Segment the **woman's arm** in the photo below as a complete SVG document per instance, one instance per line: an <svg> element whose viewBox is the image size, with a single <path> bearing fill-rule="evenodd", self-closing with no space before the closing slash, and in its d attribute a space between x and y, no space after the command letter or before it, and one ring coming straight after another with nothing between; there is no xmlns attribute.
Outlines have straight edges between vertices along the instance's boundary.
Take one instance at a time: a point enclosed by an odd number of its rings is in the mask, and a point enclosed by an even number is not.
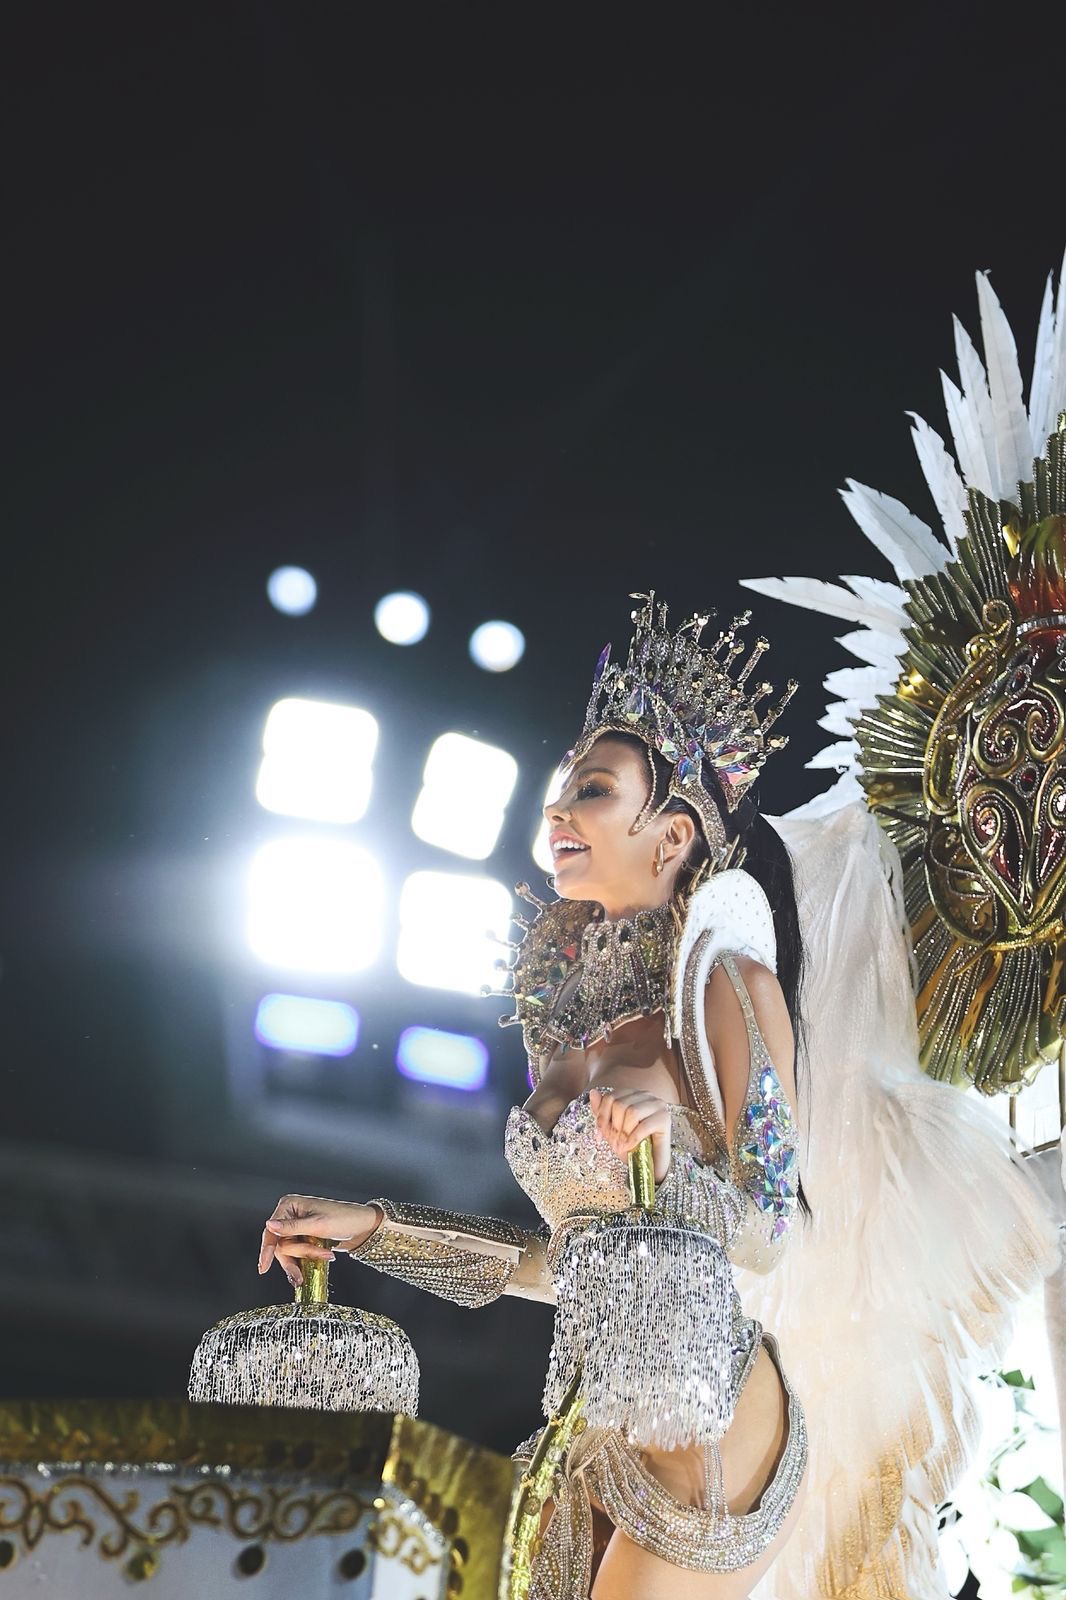
<svg viewBox="0 0 1066 1600"><path fill-rule="evenodd" d="M732 1177L744 1201L744 1216L729 1254L734 1264L763 1274L772 1269L780 1255L798 1204L796 1093L792 1026L780 986L772 973L753 959L724 955L709 977L705 996L706 1031L724 1104L723 1133Z"/></svg>
<svg viewBox="0 0 1066 1600"><path fill-rule="evenodd" d="M544 1264L544 1238L512 1223L380 1198L365 1205L290 1194L282 1198L265 1226L259 1271L264 1272L276 1257L294 1284L300 1283L300 1258L332 1259L335 1250L346 1253L385 1273L459 1304L472 1307L487 1304L506 1292L542 1299L552 1298L551 1282ZM328 1241L324 1248L308 1242L310 1238Z"/></svg>
<svg viewBox="0 0 1066 1600"><path fill-rule="evenodd" d="M555 1298L543 1256L546 1237L501 1220L457 1213L421 1205L378 1199L371 1203L381 1211L381 1221L368 1237L348 1251L353 1257L389 1275L458 1304L474 1308L490 1303L505 1293L540 1299Z"/></svg>

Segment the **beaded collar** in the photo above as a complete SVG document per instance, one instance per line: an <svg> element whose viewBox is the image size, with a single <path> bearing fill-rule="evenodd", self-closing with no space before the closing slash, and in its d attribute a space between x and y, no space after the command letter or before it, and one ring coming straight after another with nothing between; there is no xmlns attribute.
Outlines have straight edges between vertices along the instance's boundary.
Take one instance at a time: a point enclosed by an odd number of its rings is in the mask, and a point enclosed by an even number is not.
<svg viewBox="0 0 1066 1600"><path fill-rule="evenodd" d="M522 883L516 891L538 908L538 914L528 926L509 969L516 1012L500 1019L501 1026L521 1024L527 1052L534 1067L556 1048L585 1048L601 1040L609 1041L614 1029L631 1020L661 1011L668 1016L669 982L678 930L670 905L638 912L632 918L605 919L600 905L564 899L545 906Z"/></svg>

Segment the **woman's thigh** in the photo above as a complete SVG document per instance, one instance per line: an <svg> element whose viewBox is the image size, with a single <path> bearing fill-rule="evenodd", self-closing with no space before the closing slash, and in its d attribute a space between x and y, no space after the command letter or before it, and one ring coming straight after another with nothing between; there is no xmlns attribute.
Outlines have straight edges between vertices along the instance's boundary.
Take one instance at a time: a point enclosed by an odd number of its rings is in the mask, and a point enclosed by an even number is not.
<svg viewBox="0 0 1066 1600"><path fill-rule="evenodd" d="M777 1535L756 1562L737 1572L717 1574L678 1568L640 1546L618 1529L614 1532L603 1555L592 1591L593 1600L696 1600L743 1600L775 1559L792 1529L802 1491ZM788 1427L787 1397L778 1369L764 1346L760 1353L738 1402L732 1425L721 1441L722 1485L728 1509L741 1516L755 1508L777 1469L787 1441ZM702 1450L695 1448L670 1452L648 1451L644 1458L649 1469L674 1498L687 1505L703 1505L706 1483Z"/></svg>
<svg viewBox="0 0 1066 1600"><path fill-rule="evenodd" d="M778 1534L756 1562L736 1572L712 1573L682 1569L656 1556L633 1541L619 1529L615 1530L600 1563L591 1593L591 1600L745 1600L779 1554L791 1533L802 1504L804 1490L802 1486Z"/></svg>

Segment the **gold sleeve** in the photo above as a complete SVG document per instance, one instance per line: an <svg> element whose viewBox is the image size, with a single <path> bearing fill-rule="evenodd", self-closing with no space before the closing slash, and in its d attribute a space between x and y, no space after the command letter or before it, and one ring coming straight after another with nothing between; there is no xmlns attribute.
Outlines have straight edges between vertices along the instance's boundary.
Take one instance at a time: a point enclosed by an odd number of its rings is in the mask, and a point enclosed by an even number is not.
<svg viewBox="0 0 1066 1600"><path fill-rule="evenodd" d="M487 1305L507 1292L528 1298L551 1299L554 1291L544 1261L545 1238L506 1221L380 1198L370 1202L382 1212L381 1221L365 1241L350 1252L351 1256L382 1272L467 1308Z"/></svg>

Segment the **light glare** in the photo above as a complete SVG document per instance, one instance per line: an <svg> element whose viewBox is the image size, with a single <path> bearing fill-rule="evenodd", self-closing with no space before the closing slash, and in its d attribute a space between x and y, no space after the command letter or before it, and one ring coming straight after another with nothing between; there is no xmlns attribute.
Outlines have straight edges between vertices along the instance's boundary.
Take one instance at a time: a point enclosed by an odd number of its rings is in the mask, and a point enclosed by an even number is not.
<svg viewBox="0 0 1066 1600"><path fill-rule="evenodd" d="M413 984L477 995L498 977L493 963L502 955L501 945L490 934L505 936L512 914L512 897L504 885L492 879L443 872L423 871L410 874L401 891L399 911L401 927L396 962L401 975Z"/></svg>
<svg viewBox="0 0 1066 1600"><path fill-rule="evenodd" d="M421 596L412 592L396 592L385 596L377 603L374 613L374 620L379 632L387 641L402 646L409 646L420 642L428 631L430 616L429 606Z"/></svg>
<svg viewBox="0 0 1066 1600"><path fill-rule="evenodd" d="M560 795L563 785L565 766L560 766L551 777L545 791L539 827L536 832L532 845L532 854L534 862L544 872L550 874L554 871L554 864L549 844L550 826L543 809Z"/></svg>
<svg viewBox="0 0 1066 1600"><path fill-rule="evenodd" d="M284 614L298 616L307 614L315 605L317 598L317 584L310 572L298 566L285 566L274 569L267 581L267 595L275 608Z"/></svg>
<svg viewBox="0 0 1066 1600"><path fill-rule="evenodd" d="M488 1051L481 1039L471 1036L459 1035L427 1027L415 1026L405 1030L399 1040L396 1059L396 1065L401 1074L416 1081L470 1091L484 1087L488 1073Z"/></svg>
<svg viewBox="0 0 1066 1600"><path fill-rule="evenodd" d="M265 1045L273 1049L336 1057L352 1054L357 1044L360 1022L358 1014L352 1006L339 1001L275 993L264 996L259 1002L254 1026L256 1037Z"/></svg>
<svg viewBox="0 0 1066 1600"><path fill-rule="evenodd" d="M373 963L380 948L384 907L384 884L378 863L366 850L348 841L324 838L284 838L265 844L252 859L249 883L248 941L252 950L264 962L290 970L340 974L361 971Z"/></svg>
<svg viewBox="0 0 1066 1600"><path fill-rule="evenodd" d="M320 822L344 824L357 822L367 812L372 788L372 765L378 737L378 722L366 711L355 707L291 697L277 702L268 714L263 735L263 756L256 783L256 798L267 811Z"/></svg>
<svg viewBox="0 0 1066 1600"><path fill-rule="evenodd" d="M471 636L469 643L470 654L475 663L486 671L501 672L511 669L520 661L525 649L524 635L515 625L505 621L493 620L481 624Z"/></svg>
<svg viewBox="0 0 1066 1600"><path fill-rule="evenodd" d="M416 835L427 843L473 860L485 860L495 847L518 773L517 763L507 751L457 733L444 733L433 743L424 768L423 785L413 811L411 825Z"/></svg>

